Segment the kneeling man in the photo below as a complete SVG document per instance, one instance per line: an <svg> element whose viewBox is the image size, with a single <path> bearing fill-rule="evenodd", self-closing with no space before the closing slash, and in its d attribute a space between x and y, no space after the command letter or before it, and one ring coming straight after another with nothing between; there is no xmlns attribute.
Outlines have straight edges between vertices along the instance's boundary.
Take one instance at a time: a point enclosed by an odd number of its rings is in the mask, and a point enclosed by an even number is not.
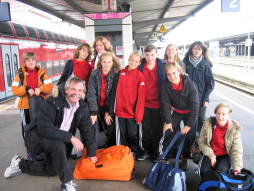
<svg viewBox="0 0 254 191"><path fill-rule="evenodd" d="M87 155L92 162L96 162L97 160L95 153L96 149L94 128L92 127L87 103L82 99L85 95L85 85L83 81L75 77L68 79L65 85L65 96L50 97L45 101L41 107L35 127L28 132L25 137L27 149L34 155L44 152L46 155L46 159L41 161L34 161L25 159L16 154L12 158L10 166L5 170L4 177L9 178L21 172L39 176L53 176L58 175L62 183L61 188L67 191L75 191L75 185L72 180L73 180L72 171L67 161L70 156L73 146L78 152L83 150L84 144L87 149ZM80 130L81 137L82 141L74 136L77 128Z"/></svg>

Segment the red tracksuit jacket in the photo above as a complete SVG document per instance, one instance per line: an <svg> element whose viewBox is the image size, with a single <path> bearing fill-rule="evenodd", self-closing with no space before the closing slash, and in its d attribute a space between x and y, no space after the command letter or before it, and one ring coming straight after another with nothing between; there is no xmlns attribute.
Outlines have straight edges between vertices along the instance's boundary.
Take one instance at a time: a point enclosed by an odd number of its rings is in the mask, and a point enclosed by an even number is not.
<svg viewBox="0 0 254 191"><path fill-rule="evenodd" d="M144 111L145 97L145 80L143 74L137 69L132 70L128 71L128 65L126 68L120 71L119 78L117 85L116 93L115 114L116 116L124 118L135 118L137 123L141 123L141 122L143 118Z"/></svg>

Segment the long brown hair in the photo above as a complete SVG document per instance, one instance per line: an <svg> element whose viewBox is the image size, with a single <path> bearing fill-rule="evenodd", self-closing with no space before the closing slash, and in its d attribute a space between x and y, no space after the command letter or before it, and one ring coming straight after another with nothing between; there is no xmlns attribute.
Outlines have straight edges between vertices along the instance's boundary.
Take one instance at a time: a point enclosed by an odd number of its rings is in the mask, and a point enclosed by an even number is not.
<svg viewBox="0 0 254 191"><path fill-rule="evenodd" d="M184 60L187 59L189 59L189 56L192 55L192 50L194 46L197 46L201 48L202 50L202 54L207 61L208 61L211 66L212 66L212 62L210 60L208 56L208 50L206 46L200 41L196 41L192 43L189 48L185 56Z"/></svg>
<svg viewBox="0 0 254 191"><path fill-rule="evenodd" d="M103 58L107 56L111 57L113 62L112 68L117 72L120 70L120 63L118 59L115 55L114 53L110 52L104 52L99 58L99 60L97 64L97 68L100 69L102 69L102 65L101 63Z"/></svg>
<svg viewBox="0 0 254 191"><path fill-rule="evenodd" d="M106 40L108 39L102 36L97 36L93 44L93 50L94 48L93 53L93 54L95 57L98 53L96 49L96 42L101 41L104 46L105 50L105 51L112 52L113 52L113 50L112 45L111 45L109 40Z"/></svg>
<svg viewBox="0 0 254 191"><path fill-rule="evenodd" d="M86 59L88 61L90 61L92 53L90 45L87 43L83 43L79 45L76 49L74 55L74 59L78 59L79 57L80 50L84 47L86 47L88 51L88 55Z"/></svg>

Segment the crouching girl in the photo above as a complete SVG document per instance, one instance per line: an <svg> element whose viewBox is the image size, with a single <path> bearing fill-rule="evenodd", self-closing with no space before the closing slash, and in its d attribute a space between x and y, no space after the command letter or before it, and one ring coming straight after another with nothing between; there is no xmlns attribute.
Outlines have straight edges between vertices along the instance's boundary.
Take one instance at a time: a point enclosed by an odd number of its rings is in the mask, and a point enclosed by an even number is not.
<svg viewBox="0 0 254 191"><path fill-rule="evenodd" d="M163 143L163 148L160 147L160 152L165 149L170 142L174 134L180 129L180 124L183 120L184 126L181 130L181 134L188 134L185 142L184 153L188 154L190 150L190 147L194 141L196 132L195 125L198 115L198 106L199 108L198 94L194 84L187 76L183 74L181 66L177 63L170 63L165 66L165 71L167 77L163 83L161 89L161 107L162 117L164 121L164 128L163 126L164 135L160 142ZM174 157L171 155L175 152L171 152L169 157Z"/></svg>

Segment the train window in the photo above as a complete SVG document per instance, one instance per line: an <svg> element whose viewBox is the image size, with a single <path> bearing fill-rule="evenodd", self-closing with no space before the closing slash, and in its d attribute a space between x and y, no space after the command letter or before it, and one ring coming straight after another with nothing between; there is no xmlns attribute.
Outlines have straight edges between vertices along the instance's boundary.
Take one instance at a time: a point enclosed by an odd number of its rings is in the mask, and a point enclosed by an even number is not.
<svg viewBox="0 0 254 191"><path fill-rule="evenodd" d="M62 41L61 40L59 35L55 33L54 32L55 40L58 42Z"/></svg>
<svg viewBox="0 0 254 191"><path fill-rule="evenodd" d="M60 69L59 67L60 65L59 61L54 61L54 68L55 74L59 73Z"/></svg>
<svg viewBox="0 0 254 191"><path fill-rule="evenodd" d="M50 76L51 76L55 73L54 72L52 65L53 65L52 62L47 62L46 65L47 74Z"/></svg>
<svg viewBox="0 0 254 191"><path fill-rule="evenodd" d="M33 39L37 40L38 38L34 29L34 28L28 26L26 27L29 33L29 35L30 39Z"/></svg>
<svg viewBox="0 0 254 191"><path fill-rule="evenodd" d="M0 22L0 32L2 36L6 36L13 37L14 35L12 30L9 24L7 23L9 22Z"/></svg>
<svg viewBox="0 0 254 191"><path fill-rule="evenodd" d="M41 62L40 64L42 69L43 67L45 70L45 62Z"/></svg>
<svg viewBox="0 0 254 191"><path fill-rule="evenodd" d="M65 61L63 60L61 60L60 63L60 72L61 74L65 65Z"/></svg>
<svg viewBox="0 0 254 191"><path fill-rule="evenodd" d="M60 34L59 33L59 37L61 42L65 42L66 40L65 41L65 36Z"/></svg>
<svg viewBox="0 0 254 191"><path fill-rule="evenodd" d="M10 87L12 83L12 78L11 69L10 56L7 54L5 54L5 62L6 68L7 82L8 86Z"/></svg>
<svg viewBox="0 0 254 191"><path fill-rule="evenodd" d="M55 39L53 33L49 31L46 31L48 38L49 41L55 41Z"/></svg>
<svg viewBox="0 0 254 191"><path fill-rule="evenodd" d="M81 43L80 39L75 38L75 43L80 44Z"/></svg>
<svg viewBox="0 0 254 191"><path fill-rule="evenodd" d="M18 59L17 54L14 54L13 57L13 61L14 65L15 77L19 68L18 61Z"/></svg>
<svg viewBox="0 0 254 191"><path fill-rule="evenodd" d="M15 27L16 35L17 37L26 38L27 36L23 27L24 26L14 23L13 22L14 29Z"/></svg>
<svg viewBox="0 0 254 191"><path fill-rule="evenodd" d="M41 68L41 62L38 62L35 64Z"/></svg>
<svg viewBox="0 0 254 191"><path fill-rule="evenodd" d="M65 36L66 42L71 42L71 38L69 36Z"/></svg>
<svg viewBox="0 0 254 191"><path fill-rule="evenodd" d="M38 29L37 29L39 36L40 40L47 40L44 32L42 31L44 30Z"/></svg>

